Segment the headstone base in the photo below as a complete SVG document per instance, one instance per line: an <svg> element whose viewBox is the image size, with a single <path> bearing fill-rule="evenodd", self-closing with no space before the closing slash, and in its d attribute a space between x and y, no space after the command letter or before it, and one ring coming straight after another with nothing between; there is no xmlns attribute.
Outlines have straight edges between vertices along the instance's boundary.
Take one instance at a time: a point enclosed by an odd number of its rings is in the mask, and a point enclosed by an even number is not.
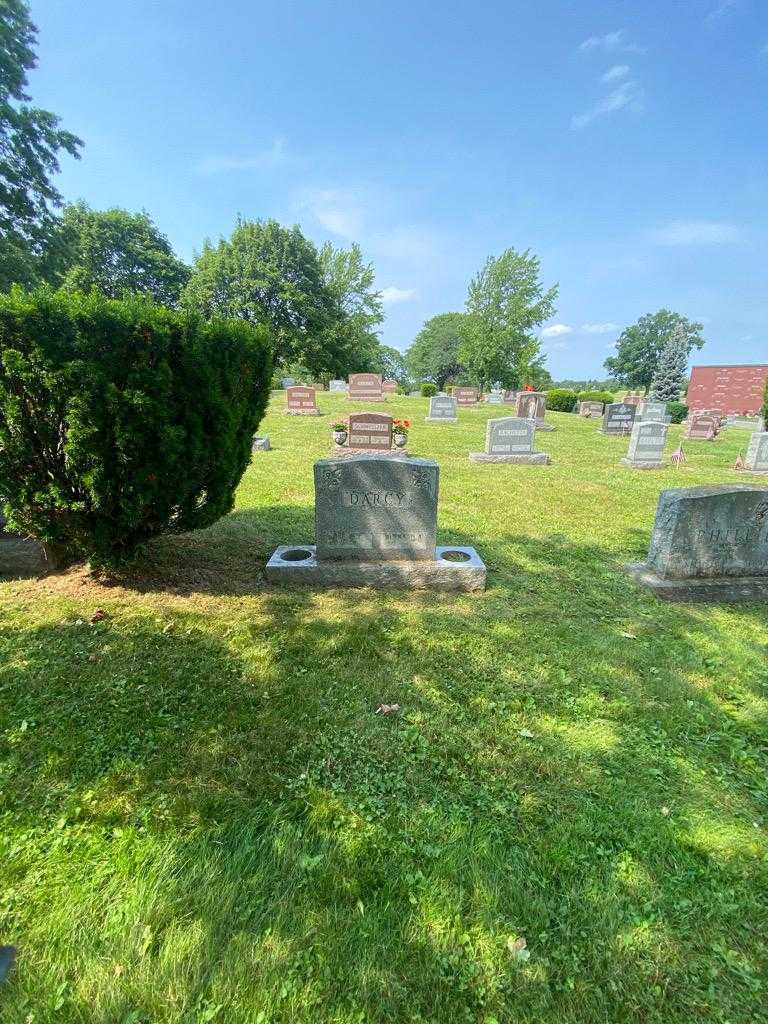
<svg viewBox="0 0 768 1024"><path fill-rule="evenodd" d="M430 417L425 417L425 422L430 423L457 423L458 421L457 417Z"/></svg>
<svg viewBox="0 0 768 1024"><path fill-rule="evenodd" d="M332 457L343 457L364 455L369 456L374 455L378 457L391 458L400 458L411 457L409 452L405 449L399 448L395 448L373 451L369 449L354 448L332 444L330 451Z"/></svg>
<svg viewBox="0 0 768 1024"><path fill-rule="evenodd" d="M550 456L546 453L538 452L532 453L510 454L492 454L481 452L471 452L468 459L473 462L488 463L520 464L541 465L549 465L551 462Z"/></svg>
<svg viewBox="0 0 768 1024"><path fill-rule="evenodd" d="M558 429L553 425L544 420L536 419L536 430L550 432Z"/></svg>
<svg viewBox="0 0 768 1024"><path fill-rule="evenodd" d="M450 592L484 591L486 584L486 566L474 548L458 546L436 546L434 559L417 561L389 561L369 562L317 561L315 545L282 545L276 549L266 566L266 580L285 586L307 589L322 589L340 587L410 590L424 590Z"/></svg>
<svg viewBox="0 0 768 1024"><path fill-rule="evenodd" d="M679 579L669 579L660 576L648 568L646 563L634 563L625 566L625 570L637 583L651 590L662 600L684 602L719 602L730 603L746 601L768 601L768 577L722 577Z"/></svg>
<svg viewBox="0 0 768 1024"><path fill-rule="evenodd" d="M664 463L660 462L648 462L644 463L636 462L626 458L621 458L621 463L629 468L643 470L656 470L664 468Z"/></svg>
<svg viewBox="0 0 768 1024"><path fill-rule="evenodd" d="M319 409L308 410L286 409L285 411L285 415L292 416L318 416L323 415Z"/></svg>

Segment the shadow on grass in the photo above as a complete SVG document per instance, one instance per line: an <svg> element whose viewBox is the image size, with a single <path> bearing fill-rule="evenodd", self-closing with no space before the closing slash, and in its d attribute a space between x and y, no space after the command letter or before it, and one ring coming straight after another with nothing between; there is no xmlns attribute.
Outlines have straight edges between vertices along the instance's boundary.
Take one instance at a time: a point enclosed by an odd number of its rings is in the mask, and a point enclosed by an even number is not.
<svg viewBox="0 0 768 1024"><path fill-rule="evenodd" d="M23 1007L68 981L69 1020L197 1020L207 1006L223 1005L226 1020L311 1021L654 1020L693 1021L716 999L721 1019L758 1019L760 975L765 972L765 866L752 827L766 812L765 651L701 610L663 604L633 586L604 548L511 535L491 546L452 531L440 540L478 546L492 573L486 595L264 592L227 630L210 631L195 611L170 618L49 626L1 635L3 813L21 835L41 834L32 853L19 841L8 863L10 940L23 946L11 1006ZM245 555L260 563L278 542L301 542L311 536L311 510L280 507L231 516L225 534L237 542L215 571L223 575ZM525 966L509 955L507 937L525 933L532 956ZM382 702L401 704L400 715L375 715ZM212 577L189 590L217 593ZM765 626L764 609L740 611Z"/></svg>

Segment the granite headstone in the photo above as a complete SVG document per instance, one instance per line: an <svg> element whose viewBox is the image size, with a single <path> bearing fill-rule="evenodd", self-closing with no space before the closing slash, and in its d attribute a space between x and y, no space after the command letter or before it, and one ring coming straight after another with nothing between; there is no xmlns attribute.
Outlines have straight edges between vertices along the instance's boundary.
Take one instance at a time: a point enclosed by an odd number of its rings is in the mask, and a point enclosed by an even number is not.
<svg viewBox="0 0 768 1024"><path fill-rule="evenodd" d="M351 400L365 401L376 400L380 401L383 399L382 380L380 375L369 373L351 374L349 378L348 397Z"/></svg>
<svg viewBox="0 0 768 1024"><path fill-rule="evenodd" d="M768 594L768 488L746 485L668 489L660 495L646 563L629 566L628 570L640 582L654 590L658 596L672 600L721 600L764 599Z"/></svg>
<svg viewBox="0 0 768 1024"><path fill-rule="evenodd" d="M632 468L647 469L661 468L662 464L664 446L666 441L667 427L665 423L657 421L641 421L634 424L631 434L628 452L622 463Z"/></svg>
<svg viewBox="0 0 768 1024"><path fill-rule="evenodd" d="M430 398L429 412L425 422L446 422L453 423L457 422L457 404L456 400L453 396L443 395L438 395Z"/></svg>
<svg viewBox="0 0 768 1024"><path fill-rule="evenodd" d="M601 429L604 434L620 435L629 434L633 426L636 413L636 406L625 403L611 403L606 406Z"/></svg>
<svg viewBox="0 0 768 1024"><path fill-rule="evenodd" d="M473 452L469 454L470 461L479 462L548 465L550 461L548 454L534 451L536 420L518 417L505 417L487 420L485 452Z"/></svg>
<svg viewBox="0 0 768 1024"><path fill-rule="evenodd" d="M761 474L768 473L768 432L755 432L751 436L745 459L744 468L748 471Z"/></svg>

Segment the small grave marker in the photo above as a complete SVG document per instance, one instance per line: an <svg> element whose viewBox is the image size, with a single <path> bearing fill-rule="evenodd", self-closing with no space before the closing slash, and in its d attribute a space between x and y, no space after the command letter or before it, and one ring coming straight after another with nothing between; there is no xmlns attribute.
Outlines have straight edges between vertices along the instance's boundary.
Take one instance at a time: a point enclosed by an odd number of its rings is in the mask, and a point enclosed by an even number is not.
<svg viewBox="0 0 768 1024"><path fill-rule="evenodd" d="M694 413L689 416L685 435L687 439L698 440L714 440L718 434L719 428L719 420L714 416L710 414L698 413Z"/></svg>
<svg viewBox="0 0 768 1024"><path fill-rule="evenodd" d="M373 400L380 401L383 399L382 379L379 375L369 373L351 374L349 378L348 398L351 400L364 401L369 401Z"/></svg>
<svg viewBox="0 0 768 1024"><path fill-rule="evenodd" d="M460 386L462 387L455 387L453 393L459 407L468 407L476 405L479 400L479 392L477 388L473 387Z"/></svg>
<svg viewBox="0 0 768 1024"><path fill-rule="evenodd" d="M320 414L316 404L316 392L314 387L310 386L293 386L286 389L287 401L286 413L290 415L307 415L316 416Z"/></svg>
<svg viewBox="0 0 768 1024"><path fill-rule="evenodd" d="M622 463L632 468L643 469L652 469L661 468L664 446L666 441L667 427L665 423L657 421L644 421L635 423L632 429L627 457L622 459Z"/></svg>
<svg viewBox="0 0 768 1024"><path fill-rule="evenodd" d="M349 448L361 451L389 451L392 446L392 417L386 414L373 412L352 413L349 417L349 427L348 442Z"/></svg>
<svg viewBox="0 0 768 1024"><path fill-rule="evenodd" d="M602 433L612 435L620 435L629 434L634 424L636 412L635 406L625 403L610 403L605 408L602 426Z"/></svg>
<svg viewBox="0 0 768 1024"><path fill-rule="evenodd" d="M485 451L469 453L469 460L475 462L545 465L551 463L547 453L535 452L534 447L536 420L517 417L504 417L496 419L491 419L487 421Z"/></svg>
<svg viewBox="0 0 768 1024"><path fill-rule="evenodd" d="M457 402L455 397L446 395L437 395L430 399L429 411L425 422L442 422L453 423L457 422Z"/></svg>
<svg viewBox="0 0 768 1024"><path fill-rule="evenodd" d="M762 474L768 473L768 432L755 432L751 436L744 463L744 469L750 472Z"/></svg>

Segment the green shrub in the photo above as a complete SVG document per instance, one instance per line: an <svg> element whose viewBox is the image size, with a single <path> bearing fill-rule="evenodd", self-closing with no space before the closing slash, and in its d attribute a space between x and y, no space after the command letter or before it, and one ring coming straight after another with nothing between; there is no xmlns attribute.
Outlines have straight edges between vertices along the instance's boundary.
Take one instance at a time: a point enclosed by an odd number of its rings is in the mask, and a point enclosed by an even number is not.
<svg viewBox="0 0 768 1024"><path fill-rule="evenodd" d="M268 332L239 320L202 322L197 317L160 307L141 297L113 301L97 294L15 290L0 297L0 498L7 506L10 526L44 542L55 565L85 557L97 565L119 562L149 538L166 531L181 531L208 526L232 508L234 492L251 456L252 438L268 402L271 362Z"/></svg>
<svg viewBox="0 0 768 1024"><path fill-rule="evenodd" d="M577 398L577 392L566 389L553 389L545 392L546 400L546 410L565 412L573 412L576 406Z"/></svg>
<svg viewBox="0 0 768 1024"><path fill-rule="evenodd" d="M438 390L436 385L431 382L423 382L420 386L420 392L423 397L432 397L436 395Z"/></svg>
<svg viewBox="0 0 768 1024"><path fill-rule="evenodd" d="M667 403L666 407L667 413L671 418L671 422L675 424L679 424L688 417L688 407L685 403L674 401Z"/></svg>
<svg viewBox="0 0 768 1024"><path fill-rule="evenodd" d="M597 401L606 404L610 404L616 400L613 392L602 390L584 390L577 393L577 402L588 401Z"/></svg>

